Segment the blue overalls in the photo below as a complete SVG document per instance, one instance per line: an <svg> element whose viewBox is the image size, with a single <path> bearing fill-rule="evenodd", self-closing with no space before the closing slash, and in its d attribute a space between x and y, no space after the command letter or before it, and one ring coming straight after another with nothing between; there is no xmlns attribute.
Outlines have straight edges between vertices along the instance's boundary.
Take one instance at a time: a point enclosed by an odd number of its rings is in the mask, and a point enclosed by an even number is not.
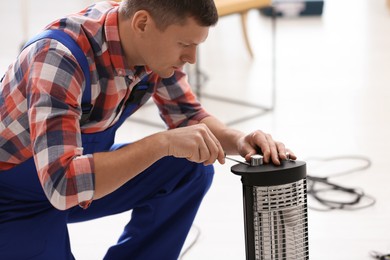
<svg viewBox="0 0 390 260"><path fill-rule="evenodd" d="M51 205L44 193L38 178L34 163L32 158L21 164L9 170L0 172L0 260L22 260L26 259L53 260L65 260L74 259L71 251L68 233L67 224L84 221L124 212L132 209L132 216L119 239L117 244L109 248L104 259L149 260L169 260L177 259L201 202L212 182L214 171L212 166L207 166L172 157L166 157L160 160L112 193L98 200L93 201L88 210L77 206L65 211L58 210ZM84 154L119 149L124 145L114 145L115 132L119 127L134 111L138 104L132 102L126 108L117 123L104 131L90 134L82 134Z"/></svg>

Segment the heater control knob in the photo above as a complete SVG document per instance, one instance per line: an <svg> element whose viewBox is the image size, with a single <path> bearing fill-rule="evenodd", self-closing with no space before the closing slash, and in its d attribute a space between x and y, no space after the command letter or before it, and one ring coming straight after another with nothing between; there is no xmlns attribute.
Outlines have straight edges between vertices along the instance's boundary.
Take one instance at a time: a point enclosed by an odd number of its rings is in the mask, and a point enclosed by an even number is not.
<svg viewBox="0 0 390 260"><path fill-rule="evenodd" d="M258 154L255 154L251 156L251 166L258 166L263 164L263 156Z"/></svg>

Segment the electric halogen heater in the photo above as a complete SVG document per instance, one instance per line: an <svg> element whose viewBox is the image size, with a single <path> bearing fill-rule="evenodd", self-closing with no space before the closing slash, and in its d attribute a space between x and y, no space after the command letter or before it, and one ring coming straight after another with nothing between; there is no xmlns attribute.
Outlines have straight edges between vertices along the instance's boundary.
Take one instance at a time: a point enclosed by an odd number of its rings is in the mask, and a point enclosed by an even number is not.
<svg viewBox="0 0 390 260"><path fill-rule="evenodd" d="M250 164L243 163L237 164L231 167L231 171L235 174L240 175L243 187L244 222L245 226L246 260L304 260L309 259L307 204L306 163L301 161L284 160L280 166L276 166L272 164L263 164L262 155L253 155Z"/></svg>

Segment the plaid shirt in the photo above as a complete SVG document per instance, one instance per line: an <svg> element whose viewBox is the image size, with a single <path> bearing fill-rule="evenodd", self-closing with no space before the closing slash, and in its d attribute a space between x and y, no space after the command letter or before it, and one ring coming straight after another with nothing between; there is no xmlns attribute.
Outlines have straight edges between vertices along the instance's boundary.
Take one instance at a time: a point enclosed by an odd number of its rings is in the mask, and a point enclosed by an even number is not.
<svg viewBox="0 0 390 260"><path fill-rule="evenodd" d="M84 75L75 58L67 48L56 40L43 39L27 47L9 68L0 86L0 170L7 170L33 157L35 162L39 178L45 193L52 205L59 209L66 209L76 205L86 208L93 199L94 189L94 171L93 154L83 154L81 133L91 133L103 131L117 122L133 87L145 76L149 74L149 81L153 86L142 100L141 105L151 96L158 107L162 118L170 128L178 127L197 123L208 115L200 105L191 90L184 73L178 70L171 79L162 79L145 67L130 68L125 60L119 39L118 24L118 4L111 2L101 2L78 13L53 22L47 28L63 30L75 39L87 57L91 73L91 86L93 110L88 122L80 127L82 93L85 86Z"/></svg>

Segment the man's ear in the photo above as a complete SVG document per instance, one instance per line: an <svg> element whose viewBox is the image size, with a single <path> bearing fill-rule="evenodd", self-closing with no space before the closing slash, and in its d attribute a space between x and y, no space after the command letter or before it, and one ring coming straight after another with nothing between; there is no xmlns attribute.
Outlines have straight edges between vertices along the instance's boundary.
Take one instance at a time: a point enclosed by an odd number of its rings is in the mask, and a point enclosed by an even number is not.
<svg viewBox="0 0 390 260"><path fill-rule="evenodd" d="M139 10L141 11L137 11L133 16L132 23L133 30L138 33L144 33L148 28L146 27L151 26L152 20L150 15L147 11L143 10Z"/></svg>

